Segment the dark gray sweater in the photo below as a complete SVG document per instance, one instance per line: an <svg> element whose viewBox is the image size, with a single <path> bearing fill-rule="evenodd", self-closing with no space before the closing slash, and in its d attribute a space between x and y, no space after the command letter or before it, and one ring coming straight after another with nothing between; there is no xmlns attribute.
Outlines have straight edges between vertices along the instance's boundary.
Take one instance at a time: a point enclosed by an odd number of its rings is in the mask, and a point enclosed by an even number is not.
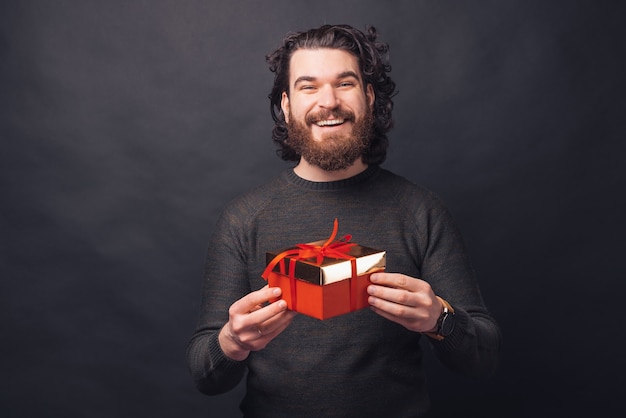
<svg viewBox="0 0 626 418"><path fill-rule="evenodd" d="M335 217L339 220L339 237L350 233L354 243L387 251L387 271L401 273L428 281L438 295L449 301L456 311L457 323L452 335L440 342L432 341L437 357L452 370L468 375L488 375L496 368L500 344L498 326L485 307L459 232L443 203L431 192L377 166L372 166L353 178L329 183L316 183L301 179L290 169L269 183L234 200L225 210L219 220L209 245L198 326L189 343L187 354L190 371L199 390L207 394L223 393L237 385L247 371L247 393L241 405L245 417L419 417L429 409L429 402L422 362L421 336L381 317L367 309L322 321L302 315L296 316L288 328L263 350L253 353L243 362L232 361L224 356L217 341L219 330L227 322L229 306L236 300L266 284L261 275L264 268L266 251L324 239L330 235Z"/></svg>

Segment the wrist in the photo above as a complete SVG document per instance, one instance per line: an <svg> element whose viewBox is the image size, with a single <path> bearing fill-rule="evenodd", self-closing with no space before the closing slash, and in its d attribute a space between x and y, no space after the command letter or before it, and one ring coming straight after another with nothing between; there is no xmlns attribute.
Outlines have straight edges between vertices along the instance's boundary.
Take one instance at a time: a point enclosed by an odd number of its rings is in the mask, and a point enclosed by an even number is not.
<svg viewBox="0 0 626 418"><path fill-rule="evenodd" d="M227 323L220 331L218 335L218 342L222 351L226 357L232 360L237 361L243 361L249 356L250 350L245 349L240 346L235 340L233 336L229 331Z"/></svg>
<svg viewBox="0 0 626 418"><path fill-rule="evenodd" d="M440 302L442 306L441 312L434 329L428 332L422 333L435 340L440 341L452 333L455 325L455 313L454 309L447 301L440 297L436 296Z"/></svg>

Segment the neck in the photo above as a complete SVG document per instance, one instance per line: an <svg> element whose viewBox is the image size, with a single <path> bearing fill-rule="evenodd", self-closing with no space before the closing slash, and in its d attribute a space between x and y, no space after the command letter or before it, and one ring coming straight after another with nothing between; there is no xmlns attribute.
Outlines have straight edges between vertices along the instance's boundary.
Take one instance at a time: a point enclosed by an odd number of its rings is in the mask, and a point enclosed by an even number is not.
<svg viewBox="0 0 626 418"><path fill-rule="evenodd" d="M363 162L361 158L357 159L353 164L345 169L334 171L328 171L307 162L305 159L301 158L299 164L294 168L294 172L300 177L306 180L314 182L328 182L342 180L352 177L366 170L368 165Z"/></svg>

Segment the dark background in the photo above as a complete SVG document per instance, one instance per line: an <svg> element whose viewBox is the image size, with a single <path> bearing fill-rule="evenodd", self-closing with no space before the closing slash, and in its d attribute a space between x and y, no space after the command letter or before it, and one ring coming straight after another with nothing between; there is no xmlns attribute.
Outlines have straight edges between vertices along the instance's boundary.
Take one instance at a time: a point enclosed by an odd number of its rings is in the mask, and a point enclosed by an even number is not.
<svg viewBox="0 0 626 418"><path fill-rule="evenodd" d="M2 1L0 8L0 226L1 416L6 417L236 417L242 388L220 397L206 397L195 390L186 368L184 351L195 324L207 241L219 210L228 200L289 167L273 154L268 94L273 79L263 60L287 32L332 23L348 23L362 29L372 23L391 46L392 74L399 88L387 167L436 191L447 203L464 232L488 306L500 323L504 337L501 369L493 379L476 381L450 374L429 357L432 395L440 415L483 417L599 416L604 410L624 411L624 246L625 134L625 3L594 1L198 1Z"/></svg>

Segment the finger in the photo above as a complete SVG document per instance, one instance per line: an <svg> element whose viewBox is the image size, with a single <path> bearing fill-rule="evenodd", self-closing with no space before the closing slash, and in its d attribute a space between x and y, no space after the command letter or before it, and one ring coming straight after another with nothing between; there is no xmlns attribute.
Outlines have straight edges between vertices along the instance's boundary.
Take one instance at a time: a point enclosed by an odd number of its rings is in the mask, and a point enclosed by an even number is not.
<svg viewBox="0 0 626 418"><path fill-rule="evenodd" d="M270 287L266 285L266 286L256 291L250 293L234 303L232 306L234 312L242 314L258 310L265 303L281 295L281 289L278 287Z"/></svg>
<svg viewBox="0 0 626 418"><path fill-rule="evenodd" d="M272 340L287 328L296 314L296 312L290 311L283 311L270 320L256 326L254 330L248 332L244 343L248 350L253 351L263 350Z"/></svg>
<svg viewBox="0 0 626 418"><path fill-rule="evenodd" d="M264 348L274 337L288 325L292 316L287 316L285 320L280 321L280 317L291 312L286 312L287 304L283 299L277 302L261 308L251 313L239 314L232 317L228 324L228 336L241 347L247 350L255 351Z"/></svg>
<svg viewBox="0 0 626 418"><path fill-rule="evenodd" d="M246 321L253 326L257 327L258 325L263 323L271 319L287 310L287 305L286 301L282 300L270 304L252 312L247 316Z"/></svg>
<svg viewBox="0 0 626 418"><path fill-rule="evenodd" d="M402 305L416 307L414 306L419 306L420 300L419 294L401 288L397 288L375 285L371 285L367 287L368 294L376 298Z"/></svg>
<svg viewBox="0 0 626 418"><path fill-rule="evenodd" d="M376 306L373 305L369 307L377 314L389 320L397 323L406 327L406 325L404 322L403 318L393 315L383 310L376 307Z"/></svg>
<svg viewBox="0 0 626 418"><path fill-rule="evenodd" d="M368 299L369 305L373 307L380 311L385 312L390 315L396 317L401 318L405 318L411 320L419 318L424 315L419 313L423 310L412 306L410 306L385 299L377 297L371 296Z"/></svg>
<svg viewBox="0 0 626 418"><path fill-rule="evenodd" d="M370 276L370 281L375 284L390 287L408 290L411 291L418 291L425 281L401 274L397 273L391 273L381 272L379 273L375 273Z"/></svg>
<svg viewBox="0 0 626 418"><path fill-rule="evenodd" d="M379 315L389 320L399 324L412 331L422 332L433 327L427 325L428 317L423 309L412 308L392 303L379 299L375 301L372 301L371 309Z"/></svg>

